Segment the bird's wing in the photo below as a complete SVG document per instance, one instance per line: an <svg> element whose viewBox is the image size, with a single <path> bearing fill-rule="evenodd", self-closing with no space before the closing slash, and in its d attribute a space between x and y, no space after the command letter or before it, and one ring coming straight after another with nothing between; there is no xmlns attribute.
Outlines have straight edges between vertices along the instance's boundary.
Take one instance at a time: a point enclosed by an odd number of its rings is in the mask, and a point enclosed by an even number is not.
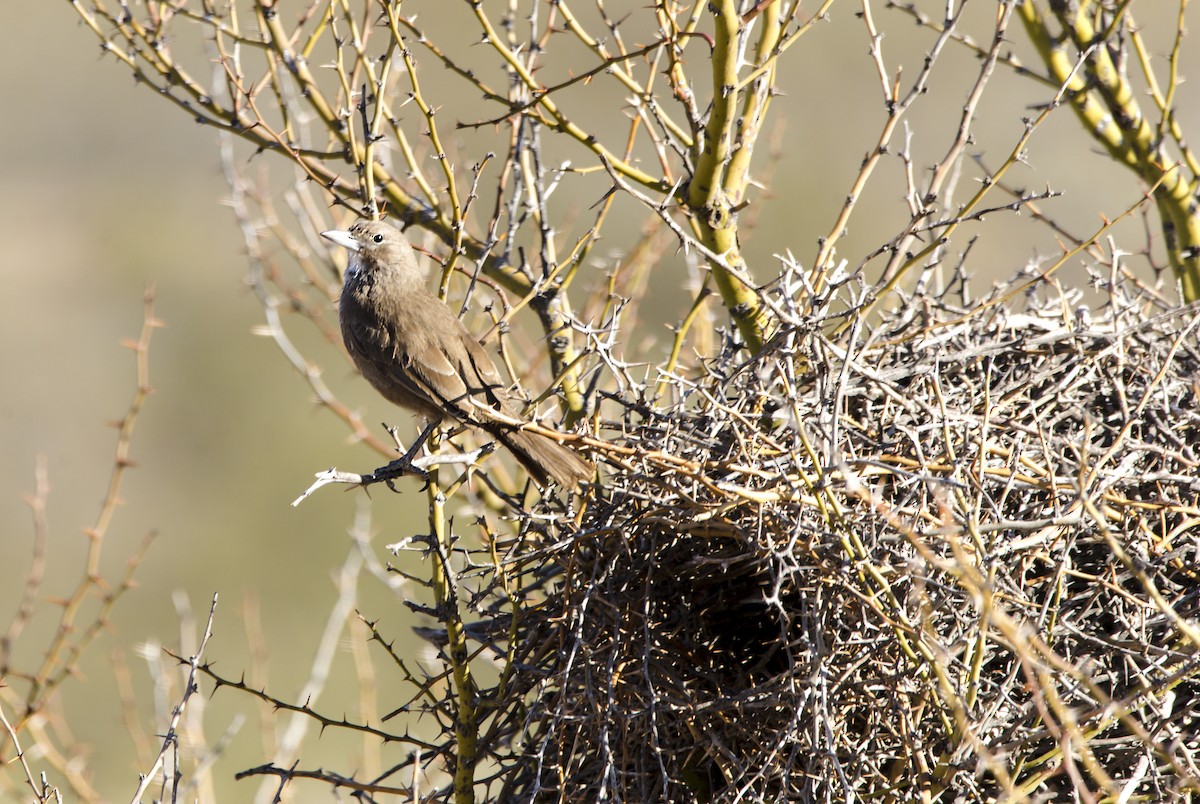
<svg viewBox="0 0 1200 804"><path fill-rule="evenodd" d="M508 423L516 418L510 394L492 359L484 348L455 317L457 338L442 339L438 344L443 361L437 362L439 377L446 376L447 382L435 389L446 402L462 412L461 418L473 424ZM453 376L442 374L448 367Z"/></svg>
<svg viewBox="0 0 1200 804"><path fill-rule="evenodd" d="M434 298L419 322L409 318L396 318L392 342L397 347L389 375L397 381L416 385L423 395L455 418L472 425L507 424L519 420L506 386L489 354L444 304Z"/></svg>

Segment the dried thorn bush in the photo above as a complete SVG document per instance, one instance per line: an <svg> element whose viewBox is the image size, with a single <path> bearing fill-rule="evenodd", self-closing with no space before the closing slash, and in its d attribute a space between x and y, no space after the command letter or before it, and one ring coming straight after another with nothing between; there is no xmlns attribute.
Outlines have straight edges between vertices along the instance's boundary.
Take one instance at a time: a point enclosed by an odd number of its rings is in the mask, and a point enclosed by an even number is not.
<svg viewBox="0 0 1200 804"><path fill-rule="evenodd" d="M317 235L354 217L398 219L441 266L439 288L531 400L531 416L548 415L601 465L582 495L536 496L498 455L467 471L431 470L425 520L390 546L421 559L392 567L390 607L361 615L380 652L355 658L363 677L385 676L386 702L364 683L359 718L324 712L319 695L291 702L199 663L205 681L300 716L294 722L380 744L378 768L344 773L313 752L300 764L299 728L264 743L263 798L315 781L366 799L677 802L896 800L1171 799L1200 793L1198 732L1200 503L1197 316L1200 258L1196 160L1177 116L1185 13L1148 45L1126 2L951 4L934 20L914 4L861 2L852 37L818 50L816 36L834 36L833 0L631 4L553 2L465 3L241 0L72 4L109 56L178 109L220 132L221 161L269 336L321 407L381 456L396 450L336 388L346 376L333 311L343 268ZM1080 118L1080 140L1136 176L1135 201L1086 237L1070 235L1034 137L1052 115ZM1063 249L1056 262L979 296L969 283L986 219L1020 216ZM768 205L823 218L807 268L758 256L792 249L800 233L753 228ZM838 161L845 184L768 181L786 150L812 170ZM1037 84L1029 102L984 109L999 70ZM858 46L870 76L852 101L832 53ZM789 92L801 98L791 142L772 143L770 110ZM1061 286L1057 268L1090 264L1094 307ZM668 342L652 320L661 287L679 288ZM1143 248L1121 253L1113 226L1143 214ZM450 433L437 447L469 464L472 434ZM399 646L410 626L384 618L412 614L430 652ZM625 253L608 252L632 210L644 216ZM825 152L807 139L820 128L838 133L846 149ZM330 622L341 627L357 602L349 582ZM833 89L834 106L808 106L811 86ZM894 20L921 33L902 45ZM931 91L947 104L922 117ZM1185 304L1163 301L1169 279ZM858 102L875 117L843 114ZM890 219L879 197L902 204Z"/></svg>

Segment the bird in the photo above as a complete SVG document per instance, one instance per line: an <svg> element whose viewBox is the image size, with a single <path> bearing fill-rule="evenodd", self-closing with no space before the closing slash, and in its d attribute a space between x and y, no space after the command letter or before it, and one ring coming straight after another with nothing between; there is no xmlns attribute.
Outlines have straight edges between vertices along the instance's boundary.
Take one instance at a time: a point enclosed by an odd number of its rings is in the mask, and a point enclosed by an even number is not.
<svg viewBox="0 0 1200 804"><path fill-rule="evenodd" d="M594 474L594 464L555 438L525 428L531 423L520 414L521 401L503 380L488 352L441 299L427 289L427 276L405 234L384 221L359 221L346 230L323 231L321 236L350 251L339 304L339 318L344 344L359 372L385 399L422 417L428 424L404 458L411 458L438 424L448 419L482 430L510 451L540 487L547 488L551 482L571 491Z"/></svg>

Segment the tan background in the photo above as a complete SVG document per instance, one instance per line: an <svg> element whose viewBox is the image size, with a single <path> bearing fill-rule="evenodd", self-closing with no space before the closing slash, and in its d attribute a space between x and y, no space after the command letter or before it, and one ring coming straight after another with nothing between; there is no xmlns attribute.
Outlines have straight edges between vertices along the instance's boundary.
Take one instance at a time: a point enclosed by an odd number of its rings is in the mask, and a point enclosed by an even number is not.
<svg viewBox="0 0 1200 804"><path fill-rule="evenodd" d="M247 268L217 165L213 135L133 83L126 68L100 56L97 44L66 3L20 2L7 10L0 69L7 118L0 129L0 263L4 279L0 307L0 624L10 618L29 560L30 516L21 496L32 490L36 457L45 455L51 484L49 566L43 599L66 594L78 576L85 545L82 529L93 521L109 474L115 432L105 424L122 416L134 387L133 356L117 344L140 330L142 289L152 281L158 289L157 315L169 325L155 334L150 363L155 391L138 426L122 507L106 544L106 570L113 577L149 530L159 535L131 591L63 697L77 739L87 745L97 788L116 800L130 795L138 777L114 690L112 652L121 652L141 693L143 728L153 731L150 679L135 646L155 639L174 649L180 644L174 595L184 593L201 616L215 591L223 597L210 657L233 678L248 664L242 607L249 596L257 599L270 653L268 684L278 695L292 695L304 677L335 591L330 577L350 548L347 534L359 495L326 489L296 512L287 505L321 467L373 467L375 456L346 444L344 428L310 403L308 390L265 339L250 334L262 315L243 281ZM790 250L807 263L882 121L877 83L851 6L841 6L829 27L789 54L773 121L788 123L777 138L780 157L767 197L757 199L758 228L746 244L749 261L763 282L775 274L771 255ZM1138 189L1128 176L1099 157L1066 110L1036 135L1029 157L1036 170L1018 170L1015 181L1067 191L1053 209L1081 235L1136 200ZM1001 69L978 131L993 168L1015 140L1027 105L1049 94ZM975 61L952 48L930 91L945 103L915 118L924 165L946 146ZM841 252L853 261L892 231L904 209L894 161L880 174ZM976 248L977 266L1006 278L1037 252L1054 253L1054 240L1024 220L997 225ZM263 760L254 720L238 734L216 773L223 800L247 799L254 782L234 782L231 774ZM399 540L422 525L407 503L421 501L415 486L404 496L374 494L375 545ZM324 354L328 380L348 400L366 405L369 420L408 421L380 404L333 354ZM889 59L906 52L912 66L927 42L909 21L877 11L894 36L884 41ZM364 609L402 634L411 618L376 582L364 582ZM17 664L32 665L56 622L57 610L45 605L17 651ZM223 691L209 704L209 734L219 734L235 711L256 711L248 699ZM320 707L334 716L353 706L353 685L343 659L338 692ZM1197 130L1193 85L1183 85L1183 124ZM310 753L311 765L338 766L329 753ZM397 702L382 678L384 710ZM306 800L316 790L296 788L293 800ZM609 250L621 250L615 231L609 231ZM1079 282L1082 273L1072 268L1064 281Z"/></svg>

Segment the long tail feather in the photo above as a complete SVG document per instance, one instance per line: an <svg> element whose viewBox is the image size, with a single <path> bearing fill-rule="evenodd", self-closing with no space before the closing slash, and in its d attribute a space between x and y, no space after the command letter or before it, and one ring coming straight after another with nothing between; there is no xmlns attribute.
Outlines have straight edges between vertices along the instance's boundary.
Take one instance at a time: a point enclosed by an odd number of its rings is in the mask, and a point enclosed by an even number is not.
<svg viewBox="0 0 1200 804"><path fill-rule="evenodd" d="M494 434L514 455L527 470L539 486L546 487L551 479L564 489L574 490L580 482L592 476L594 471L594 465L569 447L548 437L527 430L507 430Z"/></svg>

